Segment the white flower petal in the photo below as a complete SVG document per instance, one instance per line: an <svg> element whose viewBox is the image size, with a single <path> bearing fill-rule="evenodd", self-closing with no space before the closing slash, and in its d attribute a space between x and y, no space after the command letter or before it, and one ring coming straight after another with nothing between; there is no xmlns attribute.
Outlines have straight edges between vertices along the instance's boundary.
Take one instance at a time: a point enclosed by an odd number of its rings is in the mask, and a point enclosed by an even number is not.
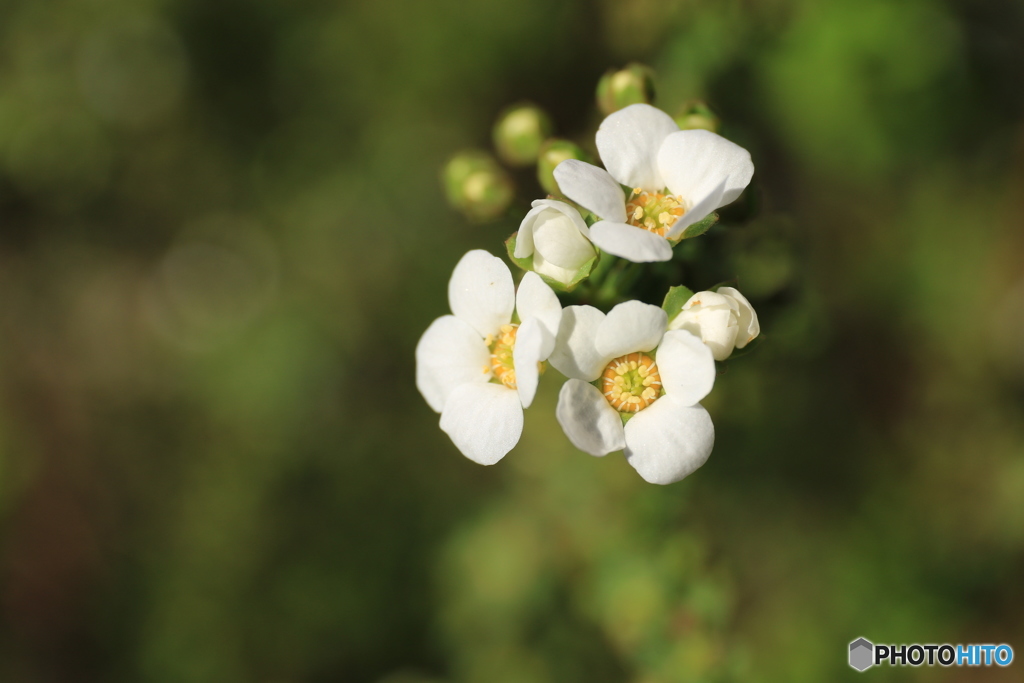
<svg viewBox="0 0 1024 683"><path fill-rule="evenodd" d="M560 267L551 263L547 262L539 252L534 252L533 268L535 272L567 285L575 278L578 269L571 269Z"/></svg>
<svg viewBox="0 0 1024 683"><path fill-rule="evenodd" d="M661 175L670 191L683 197L693 204L699 203L712 192L719 183L725 182L724 191L717 206L713 206L711 210L734 201L748 185L755 169L748 151L723 137L706 130L686 130L672 133L665 138L658 152L657 162Z"/></svg>
<svg viewBox="0 0 1024 683"><path fill-rule="evenodd" d="M666 329L667 315L660 307L633 300L614 306L597 330L594 342L597 351L603 358L612 359L629 353L650 351L658 346Z"/></svg>
<svg viewBox="0 0 1024 683"><path fill-rule="evenodd" d="M665 238L642 228L622 223L603 221L591 225L591 238L596 245L607 253L638 263L668 261L672 256L672 246Z"/></svg>
<svg viewBox="0 0 1024 683"><path fill-rule="evenodd" d="M721 199L727 183L724 179L712 190L710 194L688 208L685 214L674 223L666 235L667 239L674 240L680 236L687 227L702 220L712 213L715 209L724 204Z"/></svg>
<svg viewBox="0 0 1024 683"><path fill-rule="evenodd" d="M668 484L681 480L704 464L712 451L714 442L714 427L710 416L701 405L688 406L676 400L670 395L665 395L643 410L635 414L625 425L625 454L628 462L646 481L656 484Z"/></svg>
<svg viewBox="0 0 1024 683"><path fill-rule="evenodd" d="M605 170L593 165L577 160L570 159L562 162L554 169L554 176L563 194L603 219L619 222L626 222L625 206L625 196L618 182Z"/></svg>
<svg viewBox="0 0 1024 683"><path fill-rule="evenodd" d="M658 109L646 104L634 104L610 115L602 122L596 135L596 143L601 159L611 176L618 182L631 188L640 188L651 191L660 192L666 185L658 164L658 151L668 136L680 130L670 116Z"/></svg>
<svg viewBox="0 0 1024 683"><path fill-rule="evenodd" d="M575 271L596 255L596 251L590 240L572 221L560 213L550 210L537 219L534 227L533 238L535 246L535 253L541 254L545 260L558 266Z"/></svg>
<svg viewBox="0 0 1024 683"><path fill-rule="evenodd" d="M526 215L521 223L519 228L515 235L516 240L516 244L513 252L513 256L518 259L523 259L527 258L533 254L535 249L533 238L533 234L536 216L544 209L533 209Z"/></svg>
<svg viewBox="0 0 1024 683"><path fill-rule="evenodd" d="M567 216L584 236L589 238L589 229L578 209L571 205L561 201L549 199L534 200L531 204L532 209L543 207L553 209L562 213Z"/></svg>
<svg viewBox="0 0 1024 683"><path fill-rule="evenodd" d="M719 287L718 293L733 297L738 305L738 320L739 330L735 346L741 349L759 335L760 329L757 315L750 303L737 289L729 287Z"/></svg>
<svg viewBox="0 0 1024 683"><path fill-rule="evenodd" d="M515 370L517 388L522 405L525 409L529 407L535 395L539 380L539 363L549 356L554 346L554 336L548 332L538 318L530 317L523 321L517 331L516 339L513 351L513 362Z"/></svg>
<svg viewBox="0 0 1024 683"><path fill-rule="evenodd" d="M685 330L666 331L657 351L656 361L661 377L663 387L667 395L683 405L694 405L710 393L716 377L716 368L712 351L699 337Z"/></svg>
<svg viewBox="0 0 1024 683"><path fill-rule="evenodd" d="M619 415L609 404L598 389L589 383L574 379L570 379L562 386L556 411L556 417L570 441L579 449L594 456L602 456L614 451L621 450L625 447L623 424Z"/></svg>
<svg viewBox="0 0 1024 683"><path fill-rule="evenodd" d="M689 310L695 308L720 308L724 310L738 310L738 303L725 294L713 291L707 290L694 293L683 305L683 311Z"/></svg>
<svg viewBox="0 0 1024 683"><path fill-rule="evenodd" d="M583 241L589 245L589 229L577 210L564 202L544 199L533 201L531 210L527 213L520 225L516 238L516 245L513 255L517 258L526 258L534 253L534 233L536 228L555 217L561 216L573 226L582 238L587 238Z"/></svg>
<svg viewBox="0 0 1024 683"><path fill-rule="evenodd" d="M676 330L684 330L697 336L704 344L710 348L715 360L725 360L733 351L739 328L737 324L736 314L728 307L721 307L709 308L699 307L688 310L684 309L670 324L670 328Z"/></svg>
<svg viewBox="0 0 1024 683"><path fill-rule="evenodd" d="M517 301L516 308L520 320L525 322L529 317L537 318L553 341L558 332L562 313L562 307L557 297L551 288L534 272L527 272L520 283L516 296ZM546 360L546 354L537 360ZM521 328L518 333L522 332Z"/></svg>
<svg viewBox="0 0 1024 683"><path fill-rule="evenodd" d="M441 412L448 396L457 386L467 383L485 383L491 378L490 353L480 335L473 327L451 315L446 315L435 320L422 335L416 347L416 386L434 412Z"/></svg>
<svg viewBox="0 0 1024 683"><path fill-rule="evenodd" d="M482 250L473 250L466 253L454 269L448 288L449 303L453 314L458 318L470 324L484 337L497 334L501 325L509 323L515 306L515 290L510 271L503 261Z"/></svg>
<svg viewBox="0 0 1024 683"><path fill-rule="evenodd" d="M524 417L518 393L502 385L493 383L480 384L472 383L461 385L451 392L440 418L440 427L466 457L482 465L495 464L517 444L522 432Z"/></svg>
<svg viewBox="0 0 1024 683"><path fill-rule="evenodd" d="M592 306L569 306L564 308L554 350L549 358L551 365L568 377L583 380L589 382L597 379L601 374L609 359L599 353L596 349L594 342L598 328L605 319L605 314Z"/></svg>

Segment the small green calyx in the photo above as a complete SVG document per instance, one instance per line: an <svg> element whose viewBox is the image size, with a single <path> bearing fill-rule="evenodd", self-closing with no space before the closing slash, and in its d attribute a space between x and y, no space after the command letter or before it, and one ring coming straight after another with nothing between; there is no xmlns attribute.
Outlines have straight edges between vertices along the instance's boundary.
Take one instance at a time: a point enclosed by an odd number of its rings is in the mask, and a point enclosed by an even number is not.
<svg viewBox="0 0 1024 683"><path fill-rule="evenodd" d="M496 219L506 211L512 201L514 192L512 182L505 170L488 153L478 150L469 150L456 155L449 160L442 173L442 178L446 196L450 204L474 221L485 222Z"/></svg>
<svg viewBox="0 0 1024 683"><path fill-rule="evenodd" d="M605 116L633 104L642 103L651 104L654 99L654 72L650 67L637 63L632 63L620 70L610 70L600 79L597 90L597 106Z"/></svg>
<svg viewBox="0 0 1024 683"><path fill-rule="evenodd" d="M506 109L499 117L493 129L493 140L500 159L513 166L525 166L537 161L539 153L544 142L552 133L552 124L549 116L541 108L529 103L521 103Z"/></svg>
<svg viewBox="0 0 1024 683"><path fill-rule="evenodd" d="M693 100L683 105L674 119L677 125L683 130L702 129L717 133L720 127L720 120L705 102L698 100Z"/></svg>

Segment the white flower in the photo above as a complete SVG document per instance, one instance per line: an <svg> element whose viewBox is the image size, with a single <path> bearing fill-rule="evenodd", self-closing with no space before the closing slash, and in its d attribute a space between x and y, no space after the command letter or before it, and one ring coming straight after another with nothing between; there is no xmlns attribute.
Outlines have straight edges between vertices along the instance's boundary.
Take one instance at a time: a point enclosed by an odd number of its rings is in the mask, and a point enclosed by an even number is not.
<svg viewBox="0 0 1024 683"><path fill-rule="evenodd" d="M669 330L686 330L699 336L705 344L711 348L715 360L724 360L730 356L734 348L741 349L758 336L760 329L756 313L746 298L736 289L729 287L720 287L717 292L707 291L698 292L688 299L677 316L669 323Z"/></svg>
<svg viewBox="0 0 1024 683"><path fill-rule="evenodd" d="M568 286L582 265L596 256L596 251L590 241L588 228L577 210L566 203L553 200L536 200L522 222L517 235L514 255L517 259L533 256L533 270Z"/></svg>
<svg viewBox="0 0 1024 683"><path fill-rule="evenodd" d="M561 318L561 306L553 291L534 273L526 273L516 293L508 267L498 258L482 250L473 250L464 255L454 269L448 288L449 305L453 313L436 319L423 334L416 347L416 381L418 389L433 410L441 413L440 426L465 456L483 465L495 464L517 444L523 428L523 409L531 405L539 380L540 364L551 354ZM512 324L514 310L518 313L521 324Z"/></svg>
<svg viewBox="0 0 1024 683"><path fill-rule="evenodd" d="M671 259L671 243L679 239L685 229L737 198L750 181L754 170L748 151L716 134L702 129L680 131L671 117L650 105L634 104L604 118L596 136L596 144L607 171L578 160L566 160L556 167L554 174L559 187L565 195L603 219L590 227L590 239L605 252L636 262L664 261ZM627 196L619 185L633 189Z"/></svg>
<svg viewBox="0 0 1024 683"><path fill-rule="evenodd" d="M710 349L695 336L684 330L666 331L667 316L661 308L634 301L617 305L606 315L591 306L571 306L564 309L555 349L549 363L570 378L562 387L555 415L572 444L595 457L623 449L630 465L649 483L668 484L682 479L702 465L711 453L715 433L709 414L698 402L712 390L717 370ZM623 415L632 416L623 424ZM591 383L599 379L600 388Z"/></svg>

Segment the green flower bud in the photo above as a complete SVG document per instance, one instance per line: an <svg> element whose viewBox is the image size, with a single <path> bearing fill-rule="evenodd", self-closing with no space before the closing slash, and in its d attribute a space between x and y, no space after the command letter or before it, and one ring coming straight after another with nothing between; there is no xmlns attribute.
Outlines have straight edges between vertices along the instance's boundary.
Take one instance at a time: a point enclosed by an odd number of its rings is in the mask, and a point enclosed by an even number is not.
<svg viewBox="0 0 1024 683"><path fill-rule="evenodd" d="M705 102L698 100L692 100L683 105L674 119L681 130L702 129L717 133L720 126L720 120L708 106Z"/></svg>
<svg viewBox="0 0 1024 683"><path fill-rule="evenodd" d="M620 70L611 70L605 73L599 82L597 90L597 106L604 115L608 115L630 105L640 103L652 103L654 99L654 72L650 67L637 63L632 63Z"/></svg>
<svg viewBox="0 0 1024 683"><path fill-rule="evenodd" d="M581 147L570 141L562 139L553 138L546 141L541 148L537 162L537 178L543 189L550 194L561 194L553 175L554 168L563 161L570 159L575 159L590 162L589 156Z"/></svg>
<svg viewBox="0 0 1024 683"><path fill-rule="evenodd" d="M443 169L442 178L447 200L455 208L459 210L472 220L482 222L493 220L503 214L509 206L513 198L514 190L512 182L507 173L489 153L478 150L468 150L460 153L451 158Z"/></svg>
<svg viewBox="0 0 1024 683"><path fill-rule="evenodd" d="M531 103L520 103L504 110L493 127L493 141L499 157L508 164L514 166L525 166L535 162L543 141L552 134L551 120L543 110Z"/></svg>

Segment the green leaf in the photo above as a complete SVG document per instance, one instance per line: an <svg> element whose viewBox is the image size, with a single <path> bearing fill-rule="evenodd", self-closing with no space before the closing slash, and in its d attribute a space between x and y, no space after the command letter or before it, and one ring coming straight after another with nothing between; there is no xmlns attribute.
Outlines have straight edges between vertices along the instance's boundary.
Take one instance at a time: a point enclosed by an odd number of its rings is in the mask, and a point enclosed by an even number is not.
<svg viewBox="0 0 1024 683"><path fill-rule="evenodd" d="M699 236L707 232L719 219L718 214L713 212L700 221L687 227L683 232L680 238L682 240Z"/></svg>
<svg viewBox="0 0 1024 683"><path fill-rule="evenodd" d="M668 315L668 320L671 321L681 311L683 306L694 294L690 289L684 286L676 286L670 288L663 302L662 307Z"/></svg>
<svg viewBox="0 0 1024 683"><path fill-rule="evenodd" d="M567 284L557 281L544 274L537 273L545 283L558 292L572 292L578 285L589 277L592 270L600 258L600 254L596 254L593 258L583 264L574 275L571 281ZM518 232L511 235L505 242L508 256L512 262L523 270L536 272L533 267L533 256L518 258L514 256Z"/></svg>

